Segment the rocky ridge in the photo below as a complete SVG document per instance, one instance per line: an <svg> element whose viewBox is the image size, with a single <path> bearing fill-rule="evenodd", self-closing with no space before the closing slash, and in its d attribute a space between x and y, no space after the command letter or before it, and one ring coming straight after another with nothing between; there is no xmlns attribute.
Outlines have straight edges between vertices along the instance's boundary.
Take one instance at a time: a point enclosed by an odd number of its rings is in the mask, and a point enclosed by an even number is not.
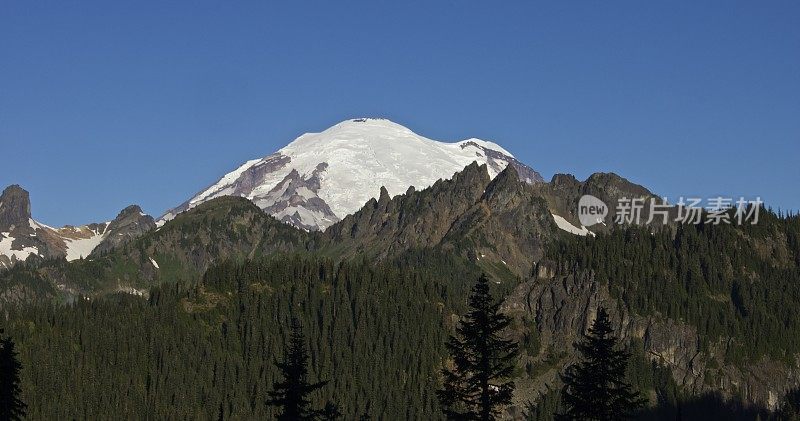
<svg viewBox="0 0 800 421"><path fill-rule="evenodd" d="M29 258L38 259L64 258L69 261L88 257L95 251L106 252L113 248L137 238L156 227L152 217L144 214L138 206L133 205L126 208L112 221L100 223L93 223L81 226L68 225L60 228L54 228L36 221L32 219L29 193L18 185L13 185L6 188L0 196L0 269L10 267Z"/></svg>

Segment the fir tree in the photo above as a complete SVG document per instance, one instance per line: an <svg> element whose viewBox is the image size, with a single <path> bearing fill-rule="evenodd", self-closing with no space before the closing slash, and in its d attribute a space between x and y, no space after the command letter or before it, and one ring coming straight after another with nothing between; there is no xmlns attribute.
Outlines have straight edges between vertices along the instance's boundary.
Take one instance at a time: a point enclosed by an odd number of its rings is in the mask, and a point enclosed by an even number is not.
<svg viewBox="0 0 800 421"><path fill-rule="evenodd" d="M309 395L314 391L324 386L328 382L308 383L308 362L309 356L306 347L305 338L298 320L293 319L289 345L285 352L284 361L276 364L284 380L274 383L273 390L269 394L270 398L266 403L279 408L278 420L294 421L301 420L314 420L320 412L312 410Z"/></svg>
<svg viewBox="0 0 800 421"><path fill-rule="evenodd" d="M515 384L508 379L512 373L518 350L517 344L511 340L501 338L500 334L510 323L510 318L499 312L500 302L494 302L489 290L489 281L483 274L473 288L469 300L470 310L457 329L457 336L450 336L446 346L453 360L453 369L443 368L444 385L437 393L443 410L448 419L470 420L494 420L503 405L510 404Z"/></svg>
<svg viewBox="0 0 800 421"><path fill-rule="evenodd" d="M15 344L10 337L5 337L1 328L0 330L0 420L20 420L25 416L26 410L26 404L21 400L20 375L21 365L17 359L17 354L14 348Z"/></svg>
<svg viewBox="0 0 800 421"><path fill-rule="evenodd" d="M614 337L607 311L601 307L588 333L581 342L573 344L580 355L581 360L567 368L562 376L564 383L562 391L562 404L565 409L563 413L558 415L557 419L568 420L612 420L628 418L636 410L642 407L645 402L624 378L630 354L623 350L617 350L617 338Z"/></svg>

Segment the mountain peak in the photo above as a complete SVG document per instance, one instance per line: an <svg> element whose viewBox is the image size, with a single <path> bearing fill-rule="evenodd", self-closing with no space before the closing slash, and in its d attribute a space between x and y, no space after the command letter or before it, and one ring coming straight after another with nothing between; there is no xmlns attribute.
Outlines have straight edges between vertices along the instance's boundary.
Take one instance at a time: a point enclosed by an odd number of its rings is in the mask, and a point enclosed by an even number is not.
<svg viewBox="0 0 800 421"><path fill-rule="evenodd" d="M141 216L145 214L139 206L134 204L128 206L121 210L115 219L120 219L127 216Z"/></svg>
<svg viewBox="0 0 800 421"><path fill-rule="evenodd" d="M162 223L179 213L215 197L230 195L246 197L277 219L307 230L322 230L359 209L371 199L390 198L405 192L412 186L420 190L430 186L438 180L450 178L473 162L485 165L490 177L494 177L510 165L516 169L520 179L532 184L544 181L537 172L518 161L506 150L492 142L471 138L457 142L444 142L426 138L391 120L375 118L355 118L338 123L318 133L303 134L276 152L263 158L248 161L188 201L166 213L158 223Z"/></svg>
<svg viewBox="0 0 800 421"><path fill-rule="evenodd" d="M12 226L18 226L23 225L27 226L31 217L31 207L29 193L18 185L14 184L7 187L0 196L0 231L6 232L10 230Z"/></svg>
<svg viewBox="0 0 800 421"><path fill-rule="evenodd" d="M505 191L516 190L521 185L518 173L512 165L509 165L488 184L484 196L485 198L490 199L497 195L498 192Z"/></svg>
<svg viewBox="0 0 800 421"><path fill-rule="evenodd" d="M106 231L101 242L91 251L94 254L102 254L133 240L156 228L155 221L151 216L144 214L138 205L130 205L120 211L116 218L108 223Z"/></svg>
<svg viewBox="0 0 800 421"><path fill-rule="evenodd" d="M384 118L366 117L358 118L345 120L332 126L331 128L348 126L346 127L358 127L365 128L370 126L377 127L382 127L406 130L411 131L407 127L388 119Z"/></svg>

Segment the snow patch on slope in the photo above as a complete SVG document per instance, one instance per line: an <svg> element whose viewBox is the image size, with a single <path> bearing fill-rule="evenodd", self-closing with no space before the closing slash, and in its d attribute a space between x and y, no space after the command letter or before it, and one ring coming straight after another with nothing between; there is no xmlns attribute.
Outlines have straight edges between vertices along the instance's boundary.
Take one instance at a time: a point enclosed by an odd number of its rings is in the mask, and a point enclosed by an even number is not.
<svg viewBox="0 0 800 421"><path fill-rule="evenodd" d="M74 239L64 238L66 249L66 255L65 257L67 261L71 261L87 257L106 237L108 233L107 227L111 223L106 221L106 228L102 234L96 232L91 236L87 238Z"/></svg>
<svg viewBox="0 0 800 421"><path fill-rule="evenodd" d="M4 255L19 261L23 261L32 254L36 255L40 254L38 248L32 246L28 247L23 247L19 250L11 248L14 238L10 236L10 232L5 232L0 234L0 255Z"/></svg>
<svg viewBox="0 0 800 421"><path fill-rule="evenodd" d="M555 214L551 214L557 226L561 229L576 235L584 236L588 235L595 236L595 234L587 229L585 226L581 225L581 227L579 228L572 224L564 218L560 216Z"/></svg>

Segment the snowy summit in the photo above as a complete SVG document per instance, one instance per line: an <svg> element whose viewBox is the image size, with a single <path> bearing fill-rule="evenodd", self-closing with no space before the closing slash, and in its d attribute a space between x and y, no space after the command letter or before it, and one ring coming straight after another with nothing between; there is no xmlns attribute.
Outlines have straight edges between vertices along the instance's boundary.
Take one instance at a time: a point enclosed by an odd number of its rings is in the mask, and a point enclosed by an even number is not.
<svg viewBox="0 0 800 421"><path fill-rule="evenodd" d="M385 119L358 118L339 123L319 133L305 133L277 152L262 158L248 161L178 207L167 212L159 221L159 226L177 214L216 197L228 195L246 197L268 213L282 221L308 230L322 230L359 209L370 199L378 197L383 185L391 196L403 193L411 186L420 189L428 187L440 179L447 179L474 161L487 165L490 176L494 177L508 165L514 165L522 179L530 183L543 182L540 175L515 159L511 153L494 143L477 139L468 139L453 143L437 141L419 135L404 126Z"/></svg>

